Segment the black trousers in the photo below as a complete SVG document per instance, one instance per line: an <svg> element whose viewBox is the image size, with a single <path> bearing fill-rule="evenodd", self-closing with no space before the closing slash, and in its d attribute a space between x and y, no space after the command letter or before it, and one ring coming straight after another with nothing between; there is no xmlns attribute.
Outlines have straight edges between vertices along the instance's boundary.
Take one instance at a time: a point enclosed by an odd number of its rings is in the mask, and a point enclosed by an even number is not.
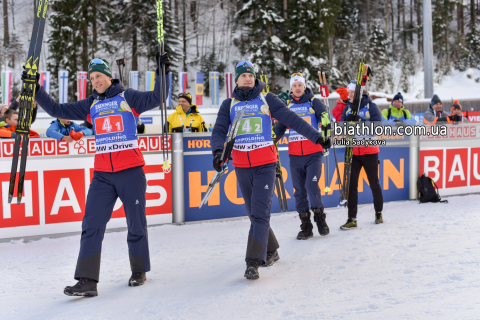
<svg viewBox="0 0 480 320"><path fill-rule="evenodd" d="M378 171L379 165L378 154L370 154L366 155L353 155L348 200L348 218L356 218L357 214L358 194L358 185L360 172L363 166L365 170L370 187L372 192L374 203L375 212L381 212L383 209L383 196L381 187L379 182Z"/></svg>

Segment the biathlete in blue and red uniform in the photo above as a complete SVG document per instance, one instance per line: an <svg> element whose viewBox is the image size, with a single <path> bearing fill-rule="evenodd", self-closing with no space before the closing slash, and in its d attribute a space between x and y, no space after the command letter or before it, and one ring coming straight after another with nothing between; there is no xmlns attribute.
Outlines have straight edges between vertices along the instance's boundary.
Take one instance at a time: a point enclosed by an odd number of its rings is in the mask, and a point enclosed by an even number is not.
<svg viewBox="0 0 480 320"><path fill-rule="evenodd" d="M323 143L322 135L306 122L293 112L289 110L281 100L271 93L265 96L261 93L266 86L263 82L255 79L256 74L252 63L248 61L242 61L237 66L235 72L235 81L237 85L233 92L233 98L224 100L219 110L212 134L213 166L217 171L221 171L221 156L229 127L239 109L246 107L245 112L240 124L233 149L232 158L241 192L245 201L246 210L251 222L246 253L246 260L247 268L244 276L248 279L259 279L258 267L271 265L280 258L277 251L279 245L270 226L270 212L274 190L274 184L276 175L277 153L272 136L272 117L289 127L294 129L314 143Z"/></svg>
<svg viewBox="0 0 480 320"><path fill-rule="evenodd" d="M296 208L302 222L300 226L301 230L297 236L297 240L306 240L313 236L313 225L311 221L311 213L309 209L309 200L316 224L320 235L325 236L329 234L329 230L326 220L326 216L319 186L322 170L323 147L310 141L304 136L290 128L289 133L288 148L290 160L290 165ZM294 73L290 80L290 88L291 92L289 99L288 108L312 126L315 130L320 131L321 126L326 127L330 124L326 108L319 99L315 99L312 90L306 87L305 78L299 73ZM275 132L277 139L281 139L288 127L284 124L279 122L275 128ZM327 142L326 148L330 148L330 140L328 137Z"/></svg>
<svg viewBox="0 0 480 320"><path fill-rule="evenodd" d="M76 285L65 287L64 294L71 296L96 296L99 278L102 243L107 223L110 219L117 197L123 202L128 228L127 242L132 275L128 282L129 286L143 285L146 280L146 272L150 271L150 262L145 208L146 204L146 177L142 167L146 164L138 147L137 124L139 115L160 105L160 88L163 84L169 89L169 77L160 79L158 68L154 91L142 92L131 89L126 89L120 81L112 78L112 72L107 61L100 58L91 60L88 69L88 75L94 90L92 95L86 99L77 102L60 104L54 101L37 81L36 100L51 117L78 120L87 120L93 124L96 146L94 176L88 192L82 227L80 250L75 273ZM159 60L159 69L164 64L167 74L170 61L166 52Z"/></svg>

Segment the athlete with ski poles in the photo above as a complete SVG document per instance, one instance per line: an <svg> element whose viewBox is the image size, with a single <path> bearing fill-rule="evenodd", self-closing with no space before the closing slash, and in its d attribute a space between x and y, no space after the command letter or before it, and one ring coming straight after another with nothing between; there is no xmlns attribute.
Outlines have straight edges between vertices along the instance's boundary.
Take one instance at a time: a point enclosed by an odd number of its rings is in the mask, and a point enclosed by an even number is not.
<svg viewBox="0 0 480 320"><path fill-rule="evenodd" d="M302 222L300 226L301 230L297 236L297 240L306 240L313 236L313 225L311 221L311 213L309 210L309 199L316 224L320 235L325 236L329 234L329 230L326 220L326 216L320 190L319 183L322 172L322 167L323 147L310 141L304 136L295 131L290 129L288 149L290 160L290 170L294 189L294 193L296 208ZM330 130L330 123L325 105L319 99L315 99L314 95L311 89L306 86L305 79L301 73L294 73L290 80L290 88L291 92L289 100L288 108L299 116L314 128L322 133L326 138L325 148L328 149L331 144L328 131ZM283 135L288 127L282 123L278 123L275 128L275 134L279 140Z"/></svg>
<svg viewBox="0 0 480 320"><path fill-rule="evenodd" d="M91 60L88 67L88 75L93 87L93 94L86 99L77 102L60 104L54 101L39 83L37 78L35 99L51 117L79 120L87 120L93 124L96 141L96 149L93 179L88 192L82 226L80 249L74 278L79 281L76 285L65 287L64 294L71 296L96 296L100 270L101 248L106 226L111 216L117 198L121 199L124 207L128 229L127 241L132 275L128 283L129 286L139 286L146 282L146 272L150 271L150 262L145 208L146 204L146 178L143 168L145 161L138 147L137 122L140 114L148 110L159 107L161 103L159 94L161 85L165 84L169 88L169 77L162 78L159 73L163 66L167 71L171 63L167 53L160 56L157 52L157 65L155 89L149 92L141 92L131 89L126 89L120 81L112 78L112 72L108 62L104 59L99 58Z"/></svg>
<svg viewBox="0 0 480 320"><path fill-rule="evenodd" d="M271 93L264 96L261 92L266 87L265 83L255 79L256 75L253 64L248 61L243 61L237 64L235 71L235 81L237 85L233 92L233 98L224 100L219 110L212 135L213 166L218 173L222 170L222 163L221 158L229 126L233 121L238 110L244 110L244 114L239 126L233 149L232 157L239 185L244 199L247 212L251 222L247 245L245 278L253 280L259 278L258 267L271 265L279 259L278 251L279 245L270 226L270 214L276 174L277 152L272 137L272 117L303 135L313 142L318 144L323 143L322 135L311 126L287 108L283 102Z"/></svg>
<svg viewBox="0 0 480 320"><path fill-rule="evenodd" d="M378 154L380 151L378 146L362 146L358 145L353 147L353 154L351 166L350 182L348 190L348 197L347 201L348 213L348 219L346 223L339 228L346 230L357 227L358 193L358 185L361 168L364 167L373 196L375 213L375 224L383 223L382 213L383 207L383 196L381 187L379 181L378 173L379 163ZM341 121L345 121L357 123L362 122L373 122L377 125L382 125L382 115L377 105L374 103L365 91L361 97L360 104L356 113L352 112L355 90L357 85L355 80L352 80L347 88L349 99L347 104L342 112Z"/></svg>

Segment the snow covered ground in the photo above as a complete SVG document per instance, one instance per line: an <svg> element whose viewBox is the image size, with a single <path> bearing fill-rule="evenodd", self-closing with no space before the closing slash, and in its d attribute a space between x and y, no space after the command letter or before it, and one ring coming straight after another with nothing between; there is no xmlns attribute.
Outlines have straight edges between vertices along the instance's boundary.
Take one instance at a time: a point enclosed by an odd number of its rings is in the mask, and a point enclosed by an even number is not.
<svg viewBox="0 0 480 320"><path fill-rule="evenodd" d="M346 219L346 208L326 209L331 234L323 239L317 235L306 241L297 241L295 237L299 229L299 220L293 212L272 217L272 226L280 243L280 261L272 267L260 269L260 279L254 282L244 279L244 258L249 221L245 219L225 222L200 223L181 226L168 225L150 228L149 233L153 270L147 274L148 281L144 286L133 288L126 286L130 275L125 232L107 233L104 241L99 296L94 298L74 298L63 295L63 286L74 284L73 275L79 244L79 236L29 242L15 241L0 244L0 273L2 277L0 288L0 319L480 319L480 260L479 195L448 197L449 204L418 204L414 201L393 202L385 204L383 225L375 225L372 204L359 208L359 229L343 232L338 228Z"/></svg>

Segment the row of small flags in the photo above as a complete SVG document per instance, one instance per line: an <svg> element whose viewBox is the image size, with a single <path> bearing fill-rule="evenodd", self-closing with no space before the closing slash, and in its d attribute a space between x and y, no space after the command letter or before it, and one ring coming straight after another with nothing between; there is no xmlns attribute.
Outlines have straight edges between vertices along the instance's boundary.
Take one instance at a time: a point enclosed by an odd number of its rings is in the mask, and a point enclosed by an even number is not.
<svg viewBox="0 0 480 320"><path fill-rule="evenodd" d="M3 104L9 104L12 99L11 95L13 83L12 76L12 71L2 71L2 80ZM68 102L68 83L69 71L62 70L58 72L59 94L59 103L64 103ZM211 105L220 105L219 97L220 93L219 86L219 72L209 72ZM77 100L82 100L87 98L87 80L88 82L87 72L80 70L77 74ZM195 91L196 99L195 103L200 106L203 105L204 85L205 74L197 71ZM226 97L231 99L233 90L233 77L232 73L225 73L225 81ZM146 71L145 84L146 91L153 91L155 83L155 72ZM45 89L49 94L50 84L50 71L40 72L40 83ZM130 88L137 90L139 89L139 71L130 71ZM187 92L187 73L182 71L179 75L179 92ZM172 106L172 88L173 84L172 73L170 73L170 86L169 95L167 99L167 107ZM118 78L116 72L113 73L114 80Z"/></svg>

